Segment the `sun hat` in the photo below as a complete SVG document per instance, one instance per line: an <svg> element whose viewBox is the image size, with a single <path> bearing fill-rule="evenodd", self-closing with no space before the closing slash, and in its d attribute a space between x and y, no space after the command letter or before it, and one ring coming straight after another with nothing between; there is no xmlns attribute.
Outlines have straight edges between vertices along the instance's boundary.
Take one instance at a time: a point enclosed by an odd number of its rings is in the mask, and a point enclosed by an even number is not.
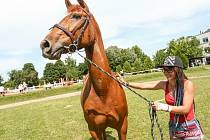
<svg viewBox="0 0 210 140"><path fill-rule="evenodd" d="M182 68L183 68L183 64L181 59L177 56L168 56L167 58L166 56L164 63L158 67L161 67L168 66L166 67L170 66L174 66L172 67L176 66Z"/></svg>

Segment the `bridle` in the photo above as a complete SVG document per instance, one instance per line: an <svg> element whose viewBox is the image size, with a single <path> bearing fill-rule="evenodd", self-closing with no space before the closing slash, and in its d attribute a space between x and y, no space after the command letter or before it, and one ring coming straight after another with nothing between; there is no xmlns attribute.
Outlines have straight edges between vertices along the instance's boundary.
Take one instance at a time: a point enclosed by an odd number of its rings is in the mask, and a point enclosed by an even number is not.
<svg viewBox="0 0 210 140"><path fill-rule="evenodd" d="M56 24L51 28L57 28L63 31L71 40L72 44L68 45L69 46L64 46L64 48L68 50L69 53L72 53L79 49L78 47L79 43L79 42L81 39L88 25L90 20L90 16L91 14L83 9L82 9L86 14L87 15L83 21L82 22L78 29L73 30L73 33L72 31L68 31L67 29L62 26L58 24ZM78 30L81 29L81 31L76 40L73 40L73 36L77 30ZM82 29L80 28L82 25Z"/></svg>

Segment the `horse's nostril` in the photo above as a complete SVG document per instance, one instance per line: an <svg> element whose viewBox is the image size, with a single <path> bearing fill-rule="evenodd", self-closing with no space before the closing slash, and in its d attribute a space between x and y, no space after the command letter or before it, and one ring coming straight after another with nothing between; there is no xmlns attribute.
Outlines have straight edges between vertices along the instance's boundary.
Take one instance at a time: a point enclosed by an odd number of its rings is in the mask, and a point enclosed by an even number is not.
<svg viewBox="0 0 210 140"><path fill-rule="evenodd" d="M45 49L43 48L49 48L50 46L50 45L49 41L45 40L44 39L41 43L41 48Z"/></svg>

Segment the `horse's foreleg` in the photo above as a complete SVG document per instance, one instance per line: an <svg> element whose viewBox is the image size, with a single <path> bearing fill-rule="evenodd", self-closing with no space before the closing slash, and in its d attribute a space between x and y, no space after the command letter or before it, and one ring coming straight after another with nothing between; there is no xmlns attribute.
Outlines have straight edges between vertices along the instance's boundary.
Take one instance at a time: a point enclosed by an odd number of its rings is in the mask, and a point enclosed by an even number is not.
<svg viewBox="0 0 210 140"><path fill-rule="evenodd" d="M93 139L94 140L100 140L96 132L97 131L90 131L92 130L89 131Z"/></svg>
<svg viewBox="0 0 210 140"><path fill-rule="evenodd" d="M103 134L103 140L107 140L106 135L106 131L104 129Z"/></svg>
<svg viewBox="0 0 210 140"><path fill-rule="evenodd" d="M104 140L102 135L102 131L93 129L92 130L90 126L89 128L89 131L91 135L94 140Z"/></svg>
<svg viewBox="0 0 210 140"><path fill-rule="evenodd" d="M121 126L118 130L118 134L119 140L126 140L127 128L128 126L127 117L126 115Z"/></svg>

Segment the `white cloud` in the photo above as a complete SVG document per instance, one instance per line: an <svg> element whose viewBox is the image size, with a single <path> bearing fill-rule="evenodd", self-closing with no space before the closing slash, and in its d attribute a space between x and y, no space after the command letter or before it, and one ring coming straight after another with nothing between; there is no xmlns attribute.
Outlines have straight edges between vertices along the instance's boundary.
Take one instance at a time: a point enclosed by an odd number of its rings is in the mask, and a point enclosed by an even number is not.
<svg viewBox="0 0 210 140"><path fill-rule="evenodd" d="M102 34L104 35L105 39L117 35L123 27L130 27L140 26L143 24L147 24L153 22L153 23L158 22L164 20L178 20L188 18L194 14L202 10L207 8L210 3L210 1L206 0L175 0L171 1L167 0L134 0L127 2L117 1L107 0L96 3L98 2L92 1L90 2L93 13L98 21L100 26L102 30Z"/></svg>

